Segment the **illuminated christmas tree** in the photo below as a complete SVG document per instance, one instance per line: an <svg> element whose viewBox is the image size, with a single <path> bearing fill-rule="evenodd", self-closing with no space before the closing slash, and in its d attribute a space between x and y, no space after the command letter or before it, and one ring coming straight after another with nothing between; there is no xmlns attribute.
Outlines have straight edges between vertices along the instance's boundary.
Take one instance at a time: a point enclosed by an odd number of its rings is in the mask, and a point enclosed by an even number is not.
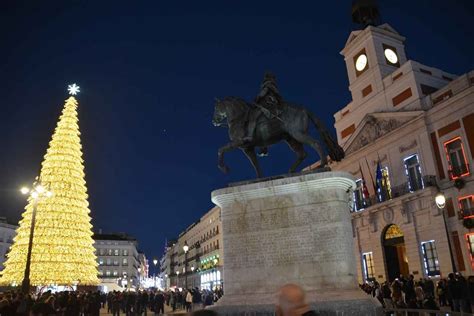
<svg viewBox="0 0 474 316"><path fill-rule="evenodd" d="M99 284L96 258L93 245L90 211L88 207L86 183L85 181L77 113L78 103L74 96L79 91L79 87L74 84L69 86L70 97L65 101L65 105L43 161L39 181L53 194L35 199L37 193L32 193L21 219L17 233L5 264L5 268L1 273L0 284L20 285L24 277L33 211L36 202L36 216L31 253L30 281L32 285L42 286L47 285L92 285Z"/></svg>

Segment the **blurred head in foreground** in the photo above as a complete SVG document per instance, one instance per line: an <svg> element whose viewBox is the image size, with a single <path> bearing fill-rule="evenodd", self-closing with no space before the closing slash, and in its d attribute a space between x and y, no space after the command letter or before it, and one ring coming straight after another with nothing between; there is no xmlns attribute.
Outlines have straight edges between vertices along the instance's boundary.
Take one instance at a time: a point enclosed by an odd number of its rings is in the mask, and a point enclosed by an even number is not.
<svg viewBox="0 0 474 316"><path fill-rule="evenodd" d="M306 302L305 292L301 287L295 284L286 284L280 288L277 294L277 298L276 313L277 316L299 316L303 315L307 316L314 315L314 312L310 310L309 306Z"/></svg>

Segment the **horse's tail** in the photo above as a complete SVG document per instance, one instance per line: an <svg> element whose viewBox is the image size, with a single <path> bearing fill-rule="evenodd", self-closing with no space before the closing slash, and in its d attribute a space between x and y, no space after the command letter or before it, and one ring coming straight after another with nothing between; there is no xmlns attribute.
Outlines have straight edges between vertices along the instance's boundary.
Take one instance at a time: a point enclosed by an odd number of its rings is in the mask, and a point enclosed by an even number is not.
<svg viewBox="0 0 474 316"><path fill-rule="evenodd" d="M322 121L312 113L307 110L306 112L320 134L322 139L326 146L330 157L334 161L341 161L345 156L344 150L342 148L334 139L329 132Z"/></svg>

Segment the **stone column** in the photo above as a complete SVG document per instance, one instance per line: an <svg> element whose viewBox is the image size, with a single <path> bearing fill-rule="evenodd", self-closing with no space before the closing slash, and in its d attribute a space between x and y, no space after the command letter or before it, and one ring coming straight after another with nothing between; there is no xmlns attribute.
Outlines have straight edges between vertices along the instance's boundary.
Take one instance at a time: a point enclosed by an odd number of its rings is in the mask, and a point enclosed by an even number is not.
<svg viewBox="0 0 474 316"><path fill-rule="evenodd" d="M350 210L353 189L356 185L351 175L344 172L322 172L233 186L212 192L212 201L221 208L224 250L224 296L218 304L219 313L228 314L236 312L236 308L242 312L265 311L272 312L275 292L283 285L289 283L299 284L307 291L310 302L319 302L316 307L330 310L347 311L339 301L346 300L346 308L354 307L354 300L370 301L370 311L364 308L363 315L374 315L376 304L358 289Z"/></svg>

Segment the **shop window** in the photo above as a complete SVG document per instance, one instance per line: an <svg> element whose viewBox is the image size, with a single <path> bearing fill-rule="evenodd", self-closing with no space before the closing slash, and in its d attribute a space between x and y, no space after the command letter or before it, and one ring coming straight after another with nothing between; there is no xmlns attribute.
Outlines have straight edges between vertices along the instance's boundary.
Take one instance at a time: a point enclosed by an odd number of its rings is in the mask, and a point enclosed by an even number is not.
<svg viewBox="0 0 474 316"><path fill-rule="evenodd" d="M414 154L404 159L405 172L407 177L409 190L412 192L422 189L424 186L422 177L421 168L419 162L418 155Z"/></svg>
<svg viewBox="0 0 474 316"><path fill-rule="evenodd" d="M455 138L444 143L444 145L447 157L449 169L450 178L453 179L457 179L457 178L469 175L469 168L464 149L460 136Z"/></svg>
<svg viewBox="0 0 474 316"><path fill-rule="evenodd" d="M460 198L459 199L460 218L474 218L474 195L464 197Z"/></svg>
<svg viewBox="0 0 474 316"><path fill-rule="evenodd" d="M372 252L362 253L362 258L363 264L364 274L367 281L370 281L375 279L374 265L373 260L373 254Z"/></svg>
<svg viewBox="0 0 474 316"><path fill-rule="evenodd" d="M438 256L436 248L435 241L433 240L429 240L431 241L426 241L421 243L422 253L423 253L424 265L425 271L427 276L436 276L440 275L440 270Z"/></svg>

